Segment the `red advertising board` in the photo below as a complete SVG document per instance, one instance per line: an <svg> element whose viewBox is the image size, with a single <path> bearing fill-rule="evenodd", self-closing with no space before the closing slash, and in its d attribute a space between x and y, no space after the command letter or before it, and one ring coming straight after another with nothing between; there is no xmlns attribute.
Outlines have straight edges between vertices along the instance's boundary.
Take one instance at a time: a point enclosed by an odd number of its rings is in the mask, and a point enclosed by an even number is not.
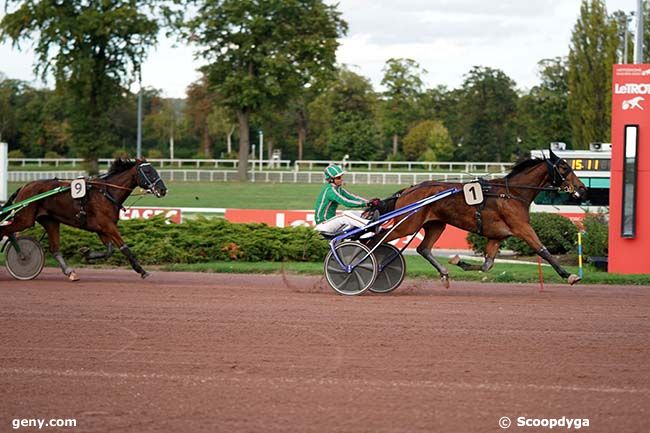
<svg viewBox="0 0 650 433"><path fill-rule="evenodd" d="M650 262L648 255L650 251L650 202L648 193L650 189L650 64L620 64L613 67L611 140L612 144L608 270L611 272L633 274L648 273Z"/></svg>
<svg viewBox="0 0 650 433"><path fill-rule="evenodd" d="M226 209L225 217L228 221L238 223L265 223L271 226L279 227L298 226L314 226L314 211L263 210L237 209ZM448 225L446 229L438 241L436 242L435 247L441 249L471 249L466 240L467 232ZM409 248L416 248L424 237L423 231L420 231L416 236L409 246ZM393 242L399 249L408 241L408 237Z"/></svg>
<svg viewBox="0 0 650 433"><path fill-rule="evenodd" d="M160 208L138 207L131 207L131 208L120 210L120 220L141 219L149 219L159 215L164 215L168 222L179 224L182 222L182 218L181 209L177 208Z"/></svg>

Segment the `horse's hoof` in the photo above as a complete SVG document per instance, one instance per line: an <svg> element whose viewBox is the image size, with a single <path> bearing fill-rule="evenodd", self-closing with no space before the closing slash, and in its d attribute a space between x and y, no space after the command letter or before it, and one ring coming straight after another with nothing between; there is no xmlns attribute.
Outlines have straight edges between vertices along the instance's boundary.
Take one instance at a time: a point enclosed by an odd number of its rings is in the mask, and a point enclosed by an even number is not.
<svg viewBox="0 0 650 433"><path fill-rule="evenodd" d="M145 279L151 275L150 273L145 271L145 272L142 273L141 276L142 279Z"/></svg>
<svg viewBox="0 0 650 433"><path fill-rule="evenodd" d="M448 260L448 263L453 265L457 265L460 263L461 259L459 256L460 255L456 255L452 257Z"/></svg>
<svg viewBox="0 0 650 433"><path fill-rule="evenodd" d="M571 274L568 278L567 280L570 285L573 285L581 280L581 277L577 275L573 274Z"/></svg>
<svg viewBox="0 0 650 433"><path fill-rule="evenodd" d="M72 271L68 276L69 281L74 281L72 282L79 281L79 279L80 279L74 271Z"/></svg>
<svg viewBox="0 0 650 433"><path fill-rule="evenodd" d="M441 277L441 281L444 287L447 289L450 287L449 276L447 275L442 275Z"/></svg>

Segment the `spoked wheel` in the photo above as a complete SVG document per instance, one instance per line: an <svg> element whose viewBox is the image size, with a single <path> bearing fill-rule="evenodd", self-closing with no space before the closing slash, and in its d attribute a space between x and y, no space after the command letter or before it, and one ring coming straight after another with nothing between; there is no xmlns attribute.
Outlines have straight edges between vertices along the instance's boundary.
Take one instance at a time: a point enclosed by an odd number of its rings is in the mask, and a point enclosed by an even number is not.
<svg viewBox="0 0 650 433"><path fill-rule="evenodd" d="M40 273L44 265L44 253L39 242L32 238L28 237L20 237L15 240L20 251L17 251L14 244L10 241L6 251L5 260L5 265L8 271L15 279L22 280L30 280L36 278Z"/></svg>
<svg viewBox="0 0 650 433"><path fill-rule="evenodd" d="M331 250L326 257L324 268L327 281L332 288L339 293L345 295L359 295L366 291L373 283L377 274L377 269L376 260L373 254L369 254L370 249L357 241L343 242L335 248L336 253L344 266L354 266L349 272L341 267Z"/></svg>
<svg viewBox="0 0 650 433"><path fill-rule="evenodd" d="M369 289L372 293L388 293L399 287L403 280L405 275L406 269L405 259L397 248L390 244L381 244L375 249L374 253L377 263L378 269L378 273L375 281Z"/></svg>

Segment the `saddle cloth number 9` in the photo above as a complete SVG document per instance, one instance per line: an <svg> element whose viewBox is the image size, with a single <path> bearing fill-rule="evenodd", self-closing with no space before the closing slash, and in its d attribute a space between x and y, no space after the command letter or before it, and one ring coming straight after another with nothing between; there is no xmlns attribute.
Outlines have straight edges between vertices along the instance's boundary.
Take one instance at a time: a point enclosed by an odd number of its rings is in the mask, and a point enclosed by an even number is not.
<svg viewBox="0 0 650 433"><path fill-rule="evenodd" d="M86 186L85 179L76 179L71 182L71 196L75 199L83 198L86 194Z"/></svg>

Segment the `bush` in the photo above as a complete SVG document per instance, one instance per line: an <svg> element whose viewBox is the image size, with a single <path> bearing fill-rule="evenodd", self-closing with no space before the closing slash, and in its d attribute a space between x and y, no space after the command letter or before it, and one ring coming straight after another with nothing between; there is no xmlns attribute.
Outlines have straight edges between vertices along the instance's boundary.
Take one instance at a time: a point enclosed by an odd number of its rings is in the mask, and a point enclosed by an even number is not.
<svg viewBox="0 0 650 433"><path fill-rule="evenodd" d="M23 151L19 149L15 149L8 152L8 158L25 158L25 155Z"/></svg>
<svg viewBox="0 0 650 433"><path fill-rule="evenodd" d="M608 222L605 214L599 213L598 214L588 213L583 220L583 224L585 231L583 238L583 253L587 256L598 257L607 256L608 250Z"/></svg>
<svg viewBox="0 0 650 433"><path fill-rule="evenodd" d="M60 159L63 157L54 151L47 151L44 156L44 158L55 159Z"/></svg>
<svg viewBox="0 0 650 433"><path fill-rule="evenodd" d="M147 158L150 159L160 159L164 158L163 152L158 149L149 149L147 153Z"/></svg>
<svg viewBox="0 0 650 433"><path fill-rule="evenodd" d="M576 243L578 229L569 219L558 214L544 213L534 213L530 214L530 223L544 246L548 249L551 254L563 254L572 251ZM523 255L532 255L536 253L521 239L514 237L509 237L502 243L501 247L505 249L509 249ZM469 233L467 237L468 242L474 251L478 253L484 253L487 240L485 237L473 233Z"/></svg>
<svg viewBox="0 0 650 433"><path fill-rule="evenodd" d="M187 221L179 225L166 223L162 217L149 220L120 221L119 228L123 238L142 265L157 265L179 263L196 263L225 260L258 261L322 261L328 250L328 245L315 230L308 227L294 227L282 228L270 227L264 224L234 224L221 219L211 219L201 218ZM78 249L85 247L100 251L106 250L95 234L61 225L61 252L70 263L84 261ZM117 250L108 263L129 266L126 258ZM43 229L39 226L24 232L38 239L43 234ZM46 238L42 242L43 248L48 252Z"/></svg>

